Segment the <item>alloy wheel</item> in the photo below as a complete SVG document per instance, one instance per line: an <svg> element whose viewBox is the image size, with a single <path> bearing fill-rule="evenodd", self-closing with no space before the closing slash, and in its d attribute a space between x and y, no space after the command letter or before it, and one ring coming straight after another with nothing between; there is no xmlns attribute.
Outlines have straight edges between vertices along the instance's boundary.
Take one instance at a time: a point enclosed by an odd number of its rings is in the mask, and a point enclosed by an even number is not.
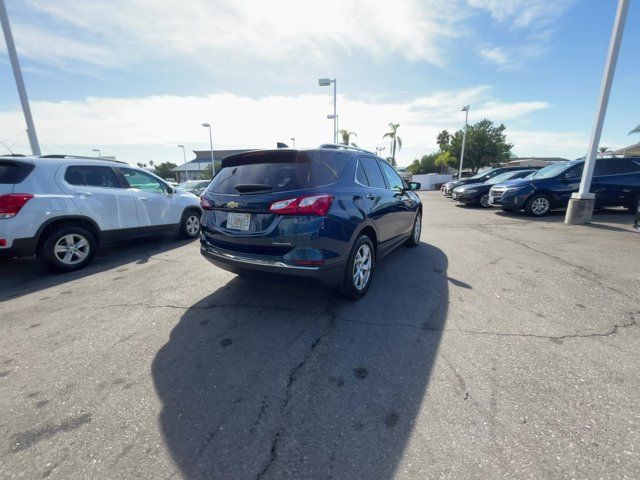
<svg viewBox="0 0 640 480"><path fill-rule="evenodd" d="M481 206L486 208L489 207L489 195L487 194L482 196L481 195L480 202Z"/></svg>
<svg viewBox="0 0 640 480"><path fill-rule="evenodd" d="M419 213L416 217L413 234L414 236L414 241L416 244L419 243L421 232L421 216Z"/></svg>
<svg viewBox="0 0 640 480"><path fill-rule="evenodd" d="M56 243L54 247L54 253L57 259L64 265L75 265L83 261L89 254L91 248L88 240L82 235L74 233L62 236Z"/></svg>
<svg viewBox="0 0 640 480"><path fill-rule="evenodd" d="M364 244L359 247L354 260L353 269L353 284L358 291L364 290L368 284L371 274L372 259L371 250L367 244Z"/></svg>
<svg viewBox="0 0 640 480"><path fill-rule="evenodd" d="M536 215L544 215L548 211L550 207L549 200L543 197L539 197L534 199L531 205L532 212Z"/></svg>

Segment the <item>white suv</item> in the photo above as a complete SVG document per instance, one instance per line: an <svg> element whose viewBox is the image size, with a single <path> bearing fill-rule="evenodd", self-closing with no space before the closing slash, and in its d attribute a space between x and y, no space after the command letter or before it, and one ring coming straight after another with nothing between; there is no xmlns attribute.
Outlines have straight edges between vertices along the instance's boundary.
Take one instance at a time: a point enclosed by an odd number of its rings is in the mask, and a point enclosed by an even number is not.
<svg viewBox="0 0 640 480"><path fill-rule="evenodd" d="M80 269L90 262L99 244L146 234L178 233L187 238L199 237L201 212L198 196L171 187L162 179L146 171L121 162L65 156L25 157L0 157L0 256L26 256L36 254L57 270L68 271Z"/></svg>

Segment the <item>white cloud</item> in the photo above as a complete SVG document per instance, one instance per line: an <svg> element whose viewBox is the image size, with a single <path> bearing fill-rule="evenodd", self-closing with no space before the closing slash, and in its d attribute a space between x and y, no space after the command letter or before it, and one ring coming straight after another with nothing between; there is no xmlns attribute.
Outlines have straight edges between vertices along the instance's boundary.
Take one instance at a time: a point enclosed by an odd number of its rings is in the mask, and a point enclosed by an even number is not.
<svg viewBox="0 0 640 480"><path fill-rule="evenodd" d="M509 55L504 48L500 47L488 47L481 49L479 53L482 57L490 62L502 67L509 65L511 60Z"/></svg>
<svg viewBox="0 0 640 480"><path fill-rule="evenodd" d="M527 29L538 30L548 27L557 21L573 4L577 0L467 0L470 6L489 12L494 19L498 22L507 24L516 29Z"/></svg>
<svg viewBox="0 0 640 480"><path fill-rule="evenodd" d="M188 56L202 59L223 58L236 61L257 58L274 62L290 62L292 58L325 62L335 56L365 54L375 58L399 55L410 61L425 61L439 65L444 64L443 43L458 35L457 22L464 17L464 9L456 8L460 0L441 2L434 0L396 0L391 4L385 0L355 0L347 2L340 0L188 0L115 0L108 2L87 2L83 0L28 0L31 6L67 28L81 33L81 37L72 42L69 35L59 37L74 59L111 66L115 57L122 63L135 62L147 57ZM52 42L33 43L23 50L25 55L47 61ZM17 33L24 37L23 26L16 25ZM49 35L65 30L51 29Z"/></svg>
<svg viewBox="0 0 640 480"><path fill-rule="evenodd" d="M325 95L275 96L254 98L226 93L205 96L154 96L139 98L88 98L82 101L33 102L32 107L38 132L44 145L76 145L67 149L70 153L89 154L91 149L100 146L106 154L109 150L122 152L123 159L133 163L150 160L141 146L147 145L162 161L166 150L166 157L176 161L177 144L182 143L195 148L206 148L207 133L200 123L207 121L213 124L214 142L217 147L245 147L266 148L273 147L277 141L286 141L295 136L297 146L315 146L332 140L332 123L325 118L331 107L330 97ZM492 97L489 87L482 86L460 91L447 91L402 102L364 101L338 96L340 127L358 132L358 145L371 150L387 144L382 138L390 121L401 123L399 133L403 140L403 147L398 156L400 163L407 164L413 159L436 148L435 136L443 128L454 130L461 128L464 118L459 106L471 102L470 123L487 117L496 122L514 121L549 106L546 102L504 102ZM0 112L0 138L16 131L16 126L23 123L20 110ZM61 148L49 147L46 153L60 153ZM531 139L522 134L522 138L530 143ZM128 151L136 158L127 158Z"/></svg>

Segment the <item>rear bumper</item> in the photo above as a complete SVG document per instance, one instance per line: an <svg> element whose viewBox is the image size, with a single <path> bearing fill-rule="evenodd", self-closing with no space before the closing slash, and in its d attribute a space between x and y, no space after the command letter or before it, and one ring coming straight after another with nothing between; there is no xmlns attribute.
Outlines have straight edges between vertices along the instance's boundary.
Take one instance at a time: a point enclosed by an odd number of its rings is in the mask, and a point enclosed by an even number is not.
<svg viewBox="0 0 640 480"><path fill-rule="evenodd" d="M220 268L234 273L259 272L263 274L279 276L288 276L304 278L330 286L340 285L344 274L345 262L335 262L327 265L317 266L299 266L288 263L277 257L261 256L235 252L215 247L202 239L201 244L201 254L209 261Z"/></svg>
<svg viewBox="0 0 640 480"><path fill-rule="evenodd" d="M35 254L37 249L37 240L34 236L34 238L24 238L14 239L10 247L0 247L0 257L4 258L11 257L21 257L30 256Z"/></svg>

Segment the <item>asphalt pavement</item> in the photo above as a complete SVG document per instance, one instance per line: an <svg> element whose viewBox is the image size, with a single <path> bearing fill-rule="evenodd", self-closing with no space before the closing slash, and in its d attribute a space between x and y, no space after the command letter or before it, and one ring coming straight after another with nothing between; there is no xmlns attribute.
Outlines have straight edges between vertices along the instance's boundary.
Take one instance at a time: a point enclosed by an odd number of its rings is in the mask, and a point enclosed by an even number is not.
<svg viewBox="0 0 640 480"><path fill-rule="evenodd" d="M0 478L95 479L350 479L503 478L640 478L640 235L631 229L632 216L616 209L599 213L591 226L565 226L562 213L543 219L455 205L435 192L421 193L425 206L422 242L416 249L400 248L380 261L367 297L354 303L325 288L234 276L202 260L196 242L157 238L105 247L86 270L64 275L50 274L32 259L0 261Z"/></svg>

